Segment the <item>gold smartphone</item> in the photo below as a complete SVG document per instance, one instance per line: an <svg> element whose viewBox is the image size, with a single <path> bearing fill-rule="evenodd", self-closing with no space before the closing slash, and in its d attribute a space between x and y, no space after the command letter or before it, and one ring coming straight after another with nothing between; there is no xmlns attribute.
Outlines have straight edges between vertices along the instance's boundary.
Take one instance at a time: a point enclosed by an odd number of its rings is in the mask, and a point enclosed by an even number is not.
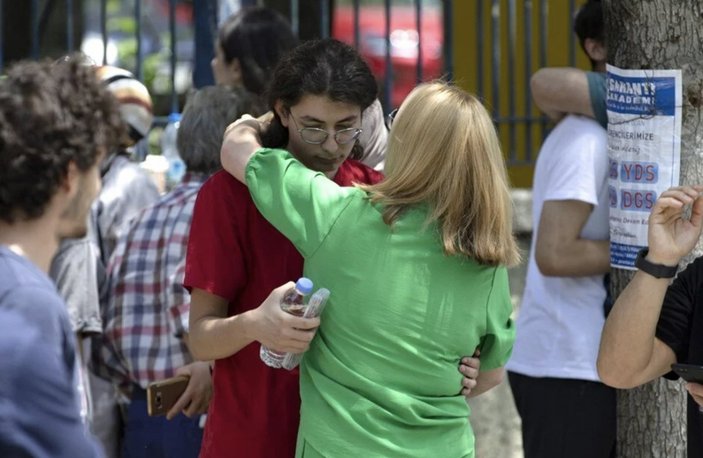
<svg viewBox="0 0 703 458"><path fill-rule="evenodd" d="M147 388L147 407L149 416L166 415L184 392L189 382L189 377L185 376L177 376L149 384Z"/></svg>

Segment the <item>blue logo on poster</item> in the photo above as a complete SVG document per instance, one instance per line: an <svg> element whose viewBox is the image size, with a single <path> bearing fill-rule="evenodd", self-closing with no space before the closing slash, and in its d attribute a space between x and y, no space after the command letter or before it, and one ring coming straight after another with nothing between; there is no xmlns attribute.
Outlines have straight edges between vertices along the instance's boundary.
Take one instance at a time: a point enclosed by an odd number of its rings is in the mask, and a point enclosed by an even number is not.
<svg viewBox="0 0 703 458"><path fill-rule="evenodd" d="M607 76L607 110L620 113L649 116L673 116L675 109L675 77L628 77L616 75L609 72Z"/></svg>

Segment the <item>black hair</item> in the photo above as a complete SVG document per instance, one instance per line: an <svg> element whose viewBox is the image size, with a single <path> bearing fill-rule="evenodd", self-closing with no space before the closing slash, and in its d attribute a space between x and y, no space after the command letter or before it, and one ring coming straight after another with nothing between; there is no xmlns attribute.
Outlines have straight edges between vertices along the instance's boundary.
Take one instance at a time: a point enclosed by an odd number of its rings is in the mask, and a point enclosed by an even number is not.
<svg viewBox="0 0 703 458"><path fill-rule="evenodd" d="M285 147L288 142L288 130L282 125L279 115L275 109L276 102L281 101L284 109L288 110L299 102L304 95L326 95L331 101L347 103L359 106L362 112L373 103L377 96L378 88L374 77L368 65L354 48L337 40L331 38L305 42L295 48L280 61L274 72L267 96L269 108L275 113L269 129L261 136L265 147ZM360 158L363 152L357 142L350 156L353 160Z"/></svg>
<svg viewBox="0 0 703 458"><path fill-rule="evenodd" d="M80 171L85 172L95 165L100 156L113 150L124 133L124 124L119 115L117 101L99 82L93 67L84 65L76 58L54 64L48 60L37 62L26 61L15 64L0 82L0 219L11 224L17 220L29 220L39 218L67 175L70 162L74 163Z"/></svg>
<svg viewBox="0 0 703 458"><path fill-rule="evenodd" d="M592 39L601 43L605 44L605 37L603 13L602 5L600 0L588 0L578 11L574 20L574 30L579 40L580 45L584 51L588 55L585 48L585 43L586 39ZM589 57L593 66L596 63Z"/></svg>
<svg viewBox="0 0 703 458"><path fill-rule="evenodd" d="M261 95L265 90L270 79L271 73L282 56L299 43L286 18L274 10L264 7L246 7L228 18L219 30L218 43L224 54L225 63L231 63L235 58L239 62L244 87L254 94Z"/></svg>

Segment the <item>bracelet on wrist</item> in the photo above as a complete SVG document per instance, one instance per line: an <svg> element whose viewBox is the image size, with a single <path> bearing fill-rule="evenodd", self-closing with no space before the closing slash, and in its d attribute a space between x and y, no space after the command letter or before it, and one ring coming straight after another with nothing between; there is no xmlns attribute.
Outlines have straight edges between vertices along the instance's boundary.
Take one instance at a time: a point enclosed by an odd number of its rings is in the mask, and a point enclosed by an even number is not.
<svg viewBox="0 0 703 458"><path fill-rule="evenodd" d="M676 274L678 269L678 265L671 266L652 262L647 260L646 257L649 251L648 247L644 247L639 251L635 261L635 267L644 272L656 278L673 278Z"/></svg>

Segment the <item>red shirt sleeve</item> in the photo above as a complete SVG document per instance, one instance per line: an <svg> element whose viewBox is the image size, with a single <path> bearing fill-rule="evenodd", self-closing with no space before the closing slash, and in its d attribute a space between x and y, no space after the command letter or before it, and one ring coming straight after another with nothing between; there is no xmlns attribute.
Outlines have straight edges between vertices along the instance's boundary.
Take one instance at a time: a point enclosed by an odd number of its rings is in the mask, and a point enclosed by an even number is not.
<svg viewBox="0 0 703 458"><path fill-rule="evenodd" d="M244 209L242 203L248 201L248 192L245 186L240 183L227 173L222 171L213 175L201 188L196 199L188 243L184 284L187 289L197 288L233 302L246 283L246 270L242 239Z"/></svg>

